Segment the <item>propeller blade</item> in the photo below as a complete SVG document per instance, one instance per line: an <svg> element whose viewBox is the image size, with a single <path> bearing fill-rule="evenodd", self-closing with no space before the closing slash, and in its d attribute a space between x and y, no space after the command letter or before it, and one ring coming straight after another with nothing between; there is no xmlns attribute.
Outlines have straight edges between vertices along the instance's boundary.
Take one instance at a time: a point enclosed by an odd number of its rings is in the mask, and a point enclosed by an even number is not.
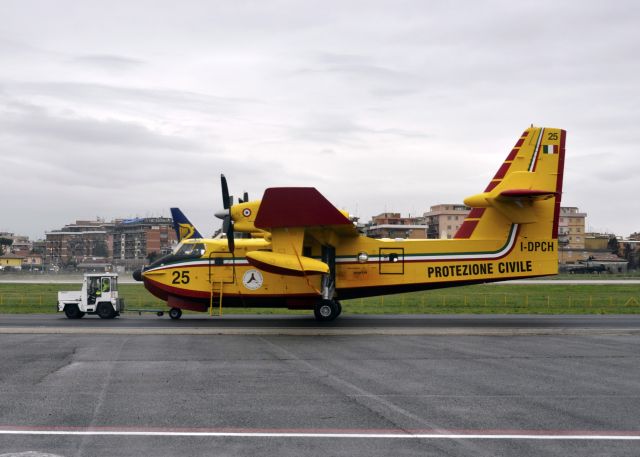
<svg viewBox="0 0 640 457"><path fill-rule="evenodd" d="M221 183L222 193L223 205L224 209L229 209L230 207L230 198L228 188L227 181L224 175L225 174L221 174Z"/></svg>
<svg viewBox="0 0 640 457"><path fill-rule="evenodd" d="M234 236L233 223L230 223L228 227L228 231L226 232L227 238L228 248L231 253L233 253L235 249L235 243Z"/></svg>
<svg viewBox="0 0 640 457"><path fill-rule="evenodd" d="M215 213L217 217L222 216L223 221L222 228L227 237L228 248L231 253L233 253L235 248L233 221L231 217L231 208L233 204L233 197L229 195L228 184L225 176L221 173L221 184L224 212Z"/></svg>

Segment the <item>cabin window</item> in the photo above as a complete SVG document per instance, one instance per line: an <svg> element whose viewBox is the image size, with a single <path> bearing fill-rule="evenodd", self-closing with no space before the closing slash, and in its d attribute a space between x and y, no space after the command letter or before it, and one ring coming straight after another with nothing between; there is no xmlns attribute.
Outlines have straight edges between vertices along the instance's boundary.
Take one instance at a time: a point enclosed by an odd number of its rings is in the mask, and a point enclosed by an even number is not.
<svg viewBox="0 0 640 457"><path fill-rule="evenodd" d="M205 248L203 243L190 243L188 244L184 244L177 249L175 255L182 257L198 257L202 256L205 252Z"/></svg>

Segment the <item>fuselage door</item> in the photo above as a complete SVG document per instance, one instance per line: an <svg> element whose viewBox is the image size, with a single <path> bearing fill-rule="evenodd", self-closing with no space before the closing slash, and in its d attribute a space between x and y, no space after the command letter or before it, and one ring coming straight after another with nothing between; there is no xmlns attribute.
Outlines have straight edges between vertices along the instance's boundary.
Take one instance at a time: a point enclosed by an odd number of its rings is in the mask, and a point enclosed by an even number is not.
<svg viewBox="0 0 640 457"><path fill-rule="evenodd" d="M400 275L404 274L404 248L379 248L379 274L396 274Z"/></svg>
<svg viewBox="0 0 640 457"><path fill-rule="evenodd" d="M213 252L209 254L209 283L213 282L215 284L230 284L235 283L235 268L233 255L231 253L217 252Z"/></svg>

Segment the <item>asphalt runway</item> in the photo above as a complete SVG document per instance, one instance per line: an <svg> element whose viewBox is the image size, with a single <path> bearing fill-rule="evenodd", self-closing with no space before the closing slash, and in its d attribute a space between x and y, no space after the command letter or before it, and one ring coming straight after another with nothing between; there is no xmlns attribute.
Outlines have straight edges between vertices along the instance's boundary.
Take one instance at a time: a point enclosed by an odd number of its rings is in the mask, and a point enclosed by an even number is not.
<svg viewBox="0 0 640 457"><path fill-rule="evenodd" d="M69 320L62 313L50 314L0 315L0 333L125 334L178 334L193 335L222 334L245 335L332 336L361 335L477 335L483 336L500 335L594 334L613 333L640 334L640 316L634 315L406 315L343 315L334 321L326 323L318 323L311 314L305 315L225 315L221 317L204 314L185 314L180 320L171 320L166 313L161 318L152 313L127 312L115 319L103 320L96 316L87 316L79 320Z"/></svg>
<svg viewBox="0 0 640 457"><path fill-rule="evenodd" d="M31 452L64 456L213 455L324 456L459 456L636 456L640 454L640 320L633 316L394 316L390 317L344 316L324 329L308 317L227 317L215 319L192 316L178 322L147 316L112 320L86 319L71 322L57 315L0 317L0 456ZM214 331L227 327L235 328L238 334L198 334L199 329ZM411 334L423 326L439 333ZM251 333L252 329L276 330L273 334ZM328 328L343 334L322 335ZM355 329L367 330L371 333L348 334ZM67 329L69 333L54 333L54 328ZM187 330L186 334L172 333L175 328ZM310 334L286 334L289 329ZM108 333L123 328L127 333Z"/></svg>

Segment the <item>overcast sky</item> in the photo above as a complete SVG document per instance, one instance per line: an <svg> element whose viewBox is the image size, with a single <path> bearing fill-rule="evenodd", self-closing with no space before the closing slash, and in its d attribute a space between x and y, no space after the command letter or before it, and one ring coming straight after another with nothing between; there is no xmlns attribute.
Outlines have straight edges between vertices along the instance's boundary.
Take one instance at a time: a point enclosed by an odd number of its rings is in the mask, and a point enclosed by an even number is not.
<svg viewBox="0 0 640 457"><path fill-rule="evenodd" d="M1 0L0 13L0 230L37 237L79 219L169 215L169 206L180 206L202 232L210 235L221 223L212 214L221 207L219 173L228 176L231 194L260 198L266 186L314 186L338 207L366 219L388 210L417 216L438 203L461 203L464 198L483 190L523 130L531 124L568 130L563 204L588 212L587 228L626 236L640 228L640 2L634 1L332 1L317 1Z"/></svg>

